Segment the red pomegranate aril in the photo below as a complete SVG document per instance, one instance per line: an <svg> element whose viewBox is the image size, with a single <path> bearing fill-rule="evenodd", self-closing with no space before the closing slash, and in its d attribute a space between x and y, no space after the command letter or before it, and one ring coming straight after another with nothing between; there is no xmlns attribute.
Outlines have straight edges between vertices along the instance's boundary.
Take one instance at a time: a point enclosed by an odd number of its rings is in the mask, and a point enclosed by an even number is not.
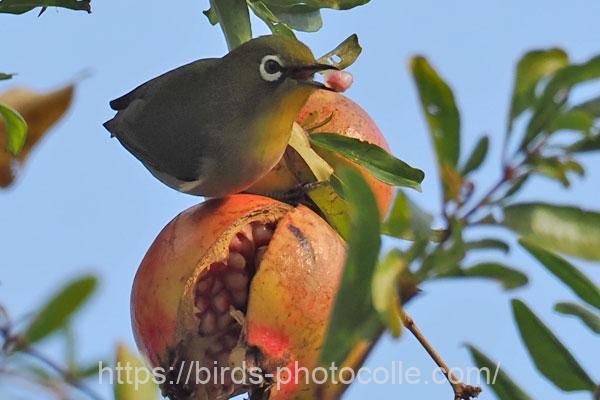
<svg viewBox="0 0 600 400"><path fill-rule="evenodd" d="M213 283L213 278L208 276L205 276L196 286L196 296L198 296L204 293L208 292L208 291L211 287Z"/></svg>
<svg viewBox="0 0 600 400"><path fill-rule="evenodd" d="M213 355L217 355L224 350L224 344L218 341L214 341L216 342L211 343L207 350L207 353L211 353Z"/></svg>
<svg viewBox="0 0 600 400"><path fill-rule="evenodd" d="M132 298L132 321L140 350L149 357L154 366L175 370L184 362L196 362L220 375L222 367L237 367L246 361L268 373L292 360L299 360L310 369L315 364L326 326L330 300L334 298L336 287L344 261L345 250L344 243L326 223L304 206L295 208L271 199L248 195L237 195L223 199L211 200L182 214L164 229L147 254L136 276ZM295 400L315 398L316 389L311 386L283 385L280 391L274 386L234 384L226 375L204 385L183 385L168 381L160 387L164 394L171 399L206 399L224 400L248 391L250 398L271 398L275 400ZM157 315L164 319L157 322Z"/></svg>
<svg viewBox="0 0 600 400"><path fill-rule="evenodd" d="M214 312L208 311L202 316L199 329L199 333L204 336L212 335L216 330L216 316Z"/></svg>
<svg viewBox="0 0 600 400"><path fill-rule="evenodd" d="M247 290L240 290L242 291L237 291L232 293L232 302L235 306L240 307L245 306L246 303L248 298L248 294Z"/></svg>
<svg viewBox="0 0 600 400"><path fill-rule="evenodd" d="M248 277L246 274L235 272L229 272L225 277L225 286L232 291L238 291L242 290L246 288L248 283Z"/></svg>
<svg viewBox="0 0 600 400"><path fill-rule="evenodd" d="M224 284L223 283L220 279L216 279L213 285L211 293L213 296L217 294L224 288Z"/></svg>
<svg viewBox="0 0 600 400"><path fill-rule="evenodd" d="M256 247L258 247L268 244L272 237L274 232L274 227L263 224L253 224L253 236L254 242Z"/></svg>
<svg viewBox="0 0 600 400"><path fill-rule="evenodd" d="M223 343L227 349L231 349L235 347L238 341L238 335L234 334L229 334L223 337Z"/></svg>
<svg viewBox="0 0 600 400"><path fill-rule="evenodd" d="M203 314L208 308L209 306L209 302L208 298L197 294L195 300L195 305L198 311L199 315Z"/></svg>
<svg viewBox="0 0 600 400"><path fill-rule="evenodd" d="M226 291L222 290L222 291L212 298L212 302L213 308L216 311L221 314L226 312L229 308L230 303L228 294Z"/></svg>
<svg viewBox="0 0 600 400"><path fill-rule="evenodd" d="M233 319L229 313L226 313L219 316L217 322L217 326L220 331L222 331L226 328L233 323Z"/></svg>
<svg viewBox="0 0 600 400"><path fill-rule="evenodd" d="M246 259L240 253L236 252L232 252L229 254L228 261L228 266L233 268L237 270L243 270L246 266Z"/></svg>

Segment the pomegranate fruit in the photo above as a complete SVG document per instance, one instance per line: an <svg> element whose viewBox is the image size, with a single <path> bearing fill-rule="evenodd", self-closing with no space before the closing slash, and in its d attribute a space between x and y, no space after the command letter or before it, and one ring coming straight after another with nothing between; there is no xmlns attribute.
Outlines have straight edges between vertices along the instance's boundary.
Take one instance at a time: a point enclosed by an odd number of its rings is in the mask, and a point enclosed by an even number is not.
<svg viewBox="0 0 600 400"><path fill-rule="evenodd" d="M366 141L379 146L389 152L390 149L383 135L366 111L350 99L338 93L320 89L312 94L297 116L296 121L311 133L334 133ZM351 166L359 170L365 178L376 196L382 219L387 215L393 196L393 188L377 179L364 168L349 160L333 152L316 147L315 151L335 169ZM281 193L295 189L300 184L307 183L298 181L297 177L304 174L297 171L290 171L285 156L268 174L253 185L248 191L254 193L262 193L266 194Z"/></svg>
<svg viewBox="0 0 600 400"><path fill-rule="evenodd" d="M294 207L263 196L241 194L204 202L181 213L162 230L146 254L136 275L132 291L131 308L134 335L140 351L147 356L153 366L166 370L166 380L162 386L163 394L172 399L225 399L247 391L252 399L315 399L317 388L322 398L335 398L341 387L333 385L319 387L307 381L303 373L298 373L298 367L310 370L318 365L318 358L326 334L329 317L340 281L346 253L345 243L329 225L305 206ZM198 381L198 373L202 367L218 370L221 375L224 367L241 367L258 367L262 378L260 382L242 382L228 374ZM277 368L285 368L300 379L282 379Z"/></svg>

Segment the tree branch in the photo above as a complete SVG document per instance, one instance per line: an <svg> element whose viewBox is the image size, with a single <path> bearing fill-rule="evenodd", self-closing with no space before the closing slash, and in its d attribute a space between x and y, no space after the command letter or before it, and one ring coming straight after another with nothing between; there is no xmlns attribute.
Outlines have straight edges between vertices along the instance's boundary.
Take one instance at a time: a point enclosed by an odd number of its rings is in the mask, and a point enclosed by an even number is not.
<svg viewBox="0 0 600 400"><path fill-rule="evenodd" d="M480 387L467 385L461 382L450 370L439 354L435 350L415 324L413 319L402 310L402 320L404 325L420 343L439 367L453 389L455 400L469 400L478 397L481 391Z"/></svg>

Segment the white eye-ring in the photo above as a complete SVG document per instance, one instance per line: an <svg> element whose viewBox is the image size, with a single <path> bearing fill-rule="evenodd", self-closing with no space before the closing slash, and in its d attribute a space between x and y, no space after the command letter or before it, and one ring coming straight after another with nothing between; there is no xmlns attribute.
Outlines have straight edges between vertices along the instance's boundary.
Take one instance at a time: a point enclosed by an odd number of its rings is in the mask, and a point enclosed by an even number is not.
<svg viewBox="0 0 600 400"><path fill-rule="evenodd" d="M268 82L272 82L276 81L282 77L283 73L283 64L279 56L275 55L266 55L261 61L259 69L261 77Z"/></svg>

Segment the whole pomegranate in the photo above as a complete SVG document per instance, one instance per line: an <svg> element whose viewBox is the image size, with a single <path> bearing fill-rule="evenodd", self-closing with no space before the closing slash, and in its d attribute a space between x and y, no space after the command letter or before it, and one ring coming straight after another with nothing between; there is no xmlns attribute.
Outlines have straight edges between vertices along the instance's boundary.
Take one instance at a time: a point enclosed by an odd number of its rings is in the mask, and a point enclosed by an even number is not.
<svg viewBox="0 0 600 400"><path fill-rule="evenodd" d="M294 207L263 196L242 194L208 201L182 212L164 228L149 249L140 266L134 281L131 303L133 331L140 351L147 356L154 367L162 367L168 374L162 387L163 394L172 399L225 399L248 391L251 399L315 399L317 388L322 398L334 398L339 386L319 387L312 385L300 372L299 379L278 380L277 368L286 368L290 374L317 366L332 307L340 281L346 253L345 243L329 225L305 206ZM230 368L239 366L258 367L264 380L240 383L229 374L198 383L199 368Z"/></svg>
<svg viewBox="0 0 600 400"><path fill-rule="evenodd" d="M390 149L383 135L366 111L350 99L336 92L324 90L319 90L312 94L297 116L296 121L311 133L334 133L366 141L381 147L389 152ZM352 166L358 169L368 182L376 197L382 218L386 216L392 200L393 192L392 187L378 180L364 168L349 160L332 152L315 147L316 152L330 164L335 169L346 166ZM292 189L303 182L298 182L297 177L303 175L297 171L290 171L285 157L274 167L272 171L252 186L248 191L254 193L281 193Z"/></svg>

